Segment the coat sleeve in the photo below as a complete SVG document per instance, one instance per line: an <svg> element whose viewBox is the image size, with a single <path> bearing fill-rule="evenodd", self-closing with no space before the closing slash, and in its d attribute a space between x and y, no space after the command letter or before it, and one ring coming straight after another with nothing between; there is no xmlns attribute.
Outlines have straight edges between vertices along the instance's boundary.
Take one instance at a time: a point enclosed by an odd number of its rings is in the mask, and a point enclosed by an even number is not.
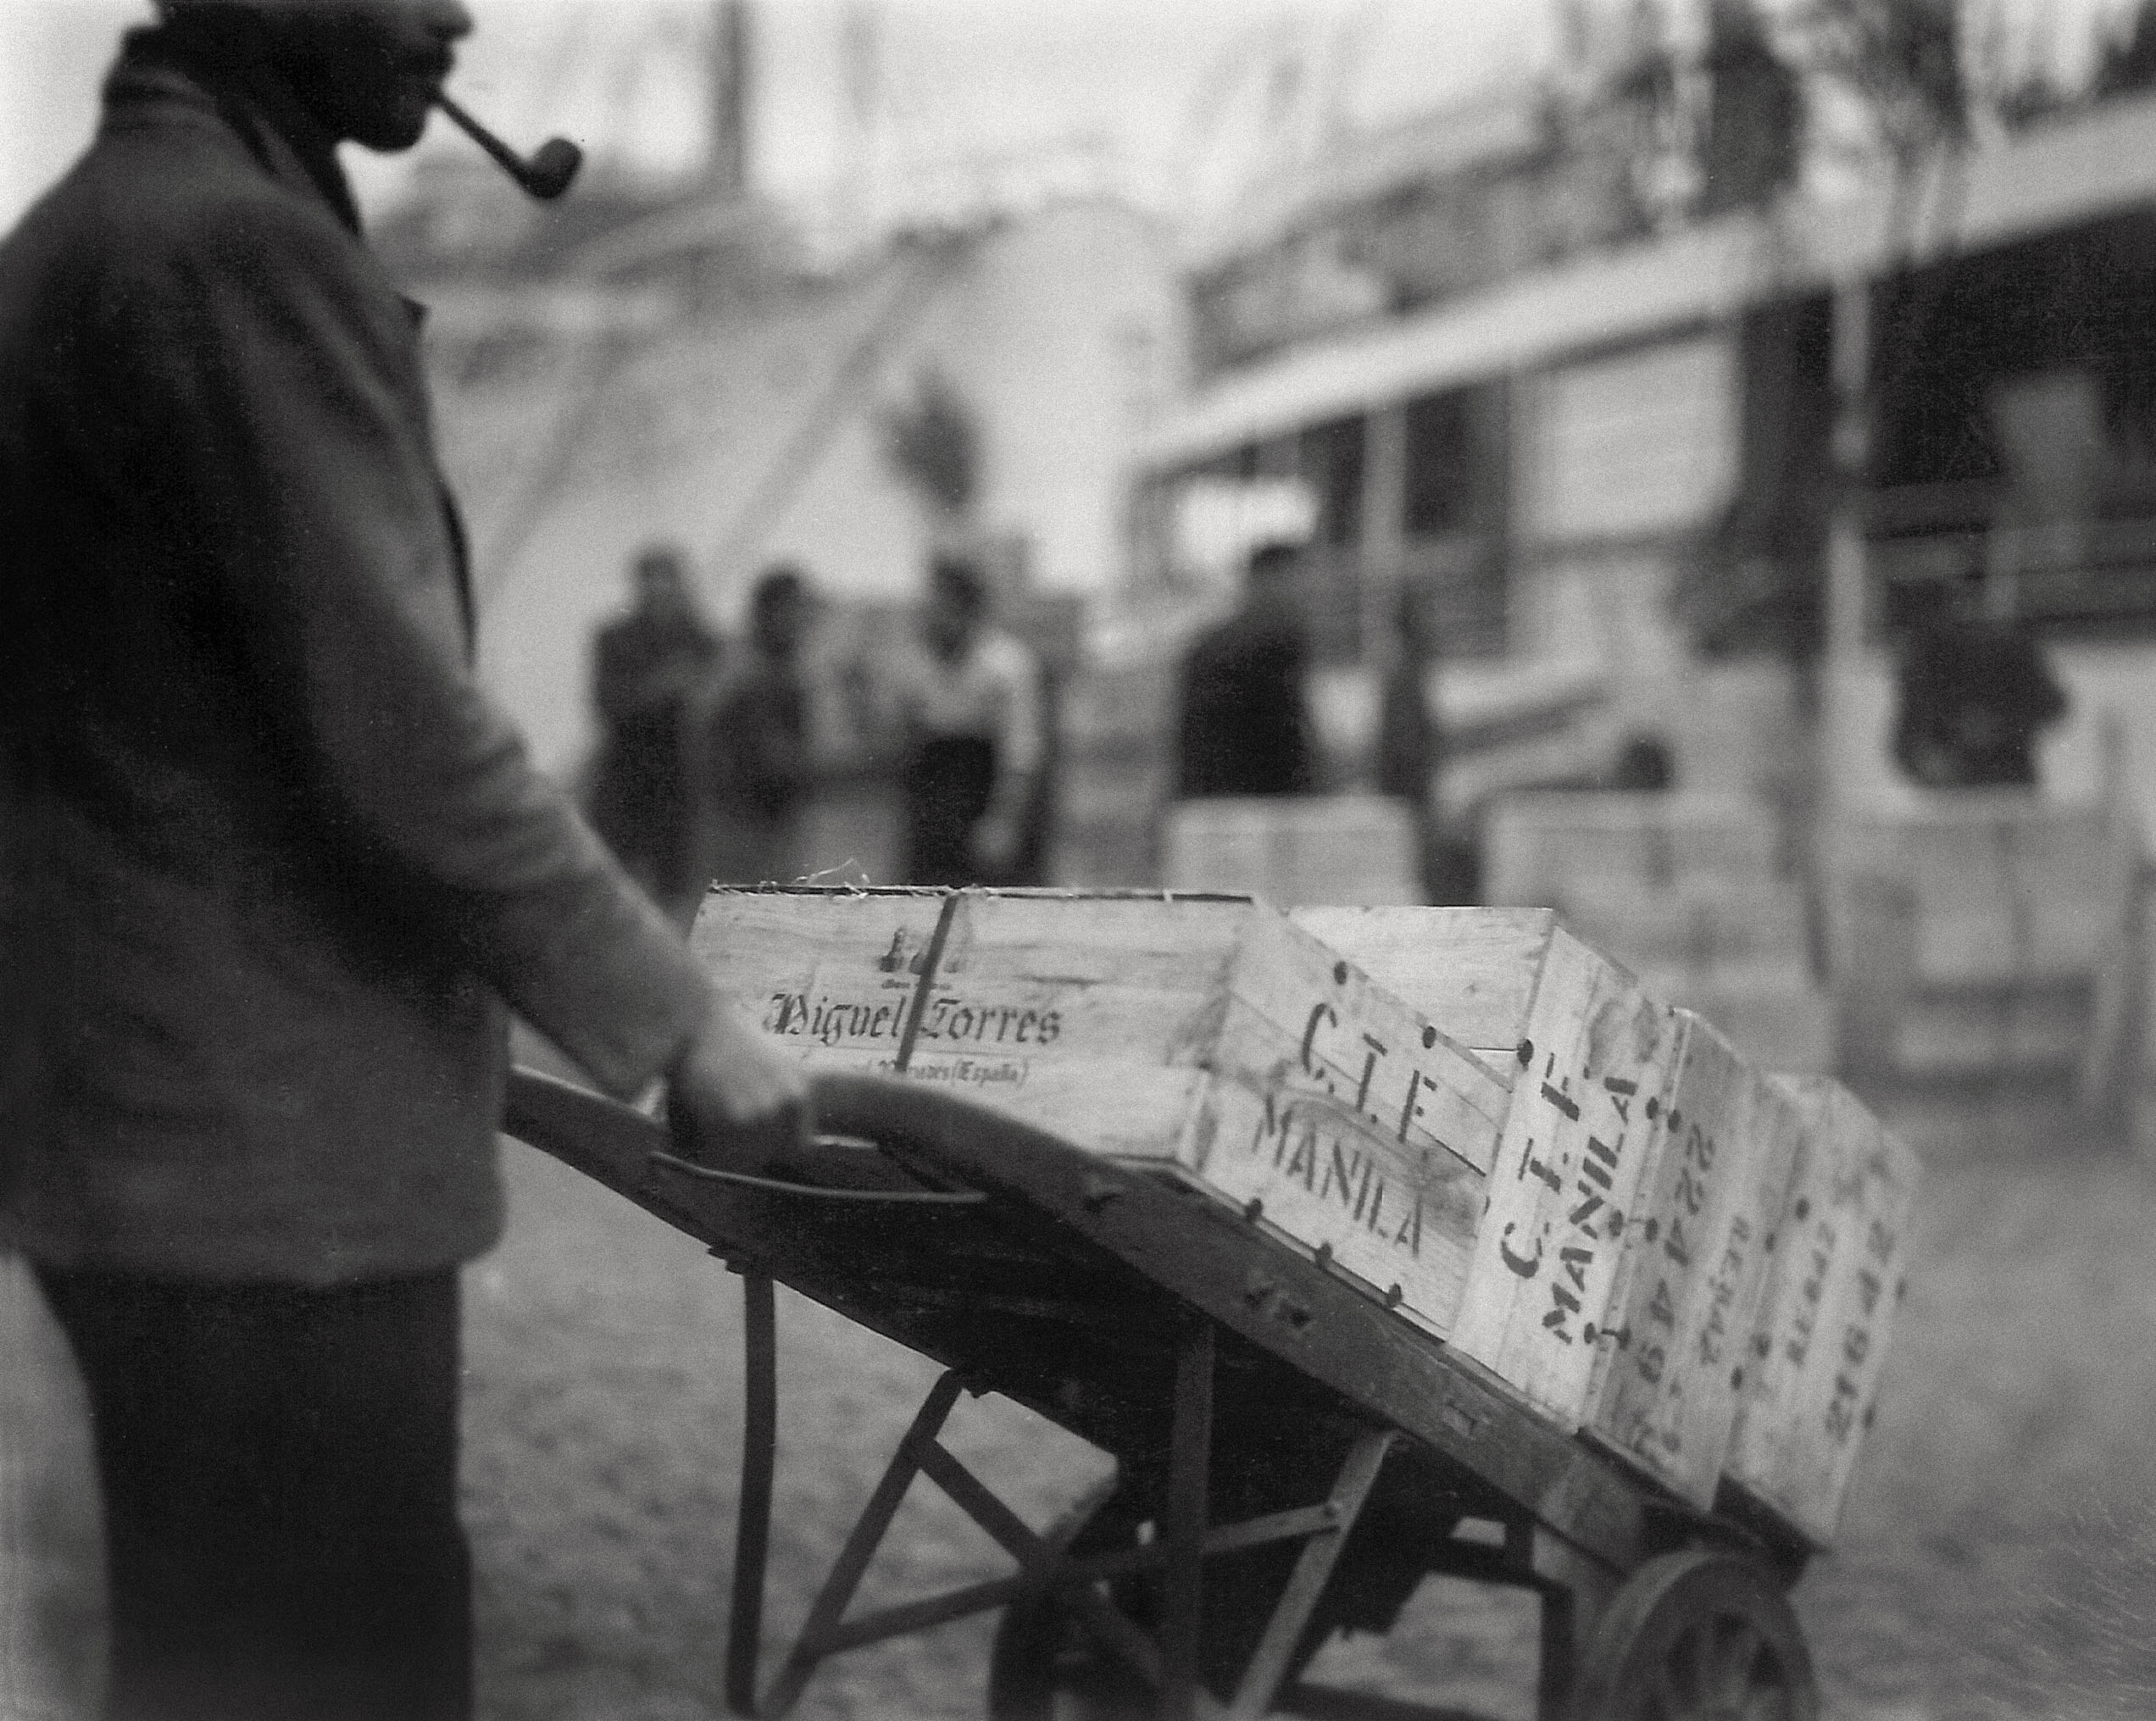
<svg viewBox="0 0 2156 1721"><path fill-rule="evenodd" d="M138 436L125 486L183 549L181 577L202 580L236 642L262 708L333 835L357 861L409 883L411 906L513 1005L617 1094L634 1091L664 1067L710 1009L710 985L663 916L623 875L559 788L531 765L517 729L478 682L469 664L457 570L410 335L393 319L403 313L346 234L310 208L253 203L200 220L148 268L136 267L105 305L110 413Z"/></svg>

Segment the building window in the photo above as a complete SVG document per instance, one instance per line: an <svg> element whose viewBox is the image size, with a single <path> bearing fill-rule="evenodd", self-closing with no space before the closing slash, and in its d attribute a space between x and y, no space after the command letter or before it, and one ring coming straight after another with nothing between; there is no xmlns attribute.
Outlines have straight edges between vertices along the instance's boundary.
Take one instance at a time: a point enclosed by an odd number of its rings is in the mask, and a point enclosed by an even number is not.
<svg viewBox="0 0 2156 1721"><path fill-rule="evenodd" d="M1439 536L1463 530L1473 521L1479 473L1471 391L1462 390L1410 400L1404 410L1403 529L1409 536Z"/></svg>
<svg viewBox="0 0 2156 1721"><path fill-rule="evenodd" d="M1323 546L1344 547L1355 543L1360 536L1364 459L1364 422L1360 417L1331 421L1304 429L1297 439L1296 464L1297 475L1309 488L1314 506L1313 541Z"/></svg>

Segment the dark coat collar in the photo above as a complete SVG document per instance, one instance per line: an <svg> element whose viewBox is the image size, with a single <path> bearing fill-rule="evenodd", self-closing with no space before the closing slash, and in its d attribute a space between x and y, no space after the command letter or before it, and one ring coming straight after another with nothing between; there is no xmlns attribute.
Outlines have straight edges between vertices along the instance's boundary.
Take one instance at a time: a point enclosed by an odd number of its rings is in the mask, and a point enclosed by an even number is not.
<svg viewBox="0 0 2156 1721"><path fill-rule="evenodd" d="M320 200L350 231L359 234L360 222L349 184L336 155L336 140L318 122L270 58L260 19L242 9L214 7L179 12L158 26L130 32L103 88L106 130L142 123L153 110L188 112L224 125L269 175L297 192Z"/></svg>

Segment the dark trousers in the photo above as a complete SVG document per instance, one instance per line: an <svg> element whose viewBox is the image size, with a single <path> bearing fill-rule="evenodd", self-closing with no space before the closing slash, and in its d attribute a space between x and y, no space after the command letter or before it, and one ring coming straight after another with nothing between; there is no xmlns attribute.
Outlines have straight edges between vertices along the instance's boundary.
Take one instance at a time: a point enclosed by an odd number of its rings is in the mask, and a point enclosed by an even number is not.
<svg viewBox="0 0 2156 1721"><path fill-rule="evenodd" d="M86 1379L104 1505L111 1611L109 1721L464 1721L471 1710L470 1558L457 1514L458 1288L454 1271L327 1289L197 1284L45 1269L39 1277Z"/></svg>
<svg viewBox="0 0 2156 1721"><path fill-rule="evenodd" d="M918 885L960 886L983 882L971 851L972 830L990 808L997 770L995 744L984 738L962 736L925 737L916 741L901 778L905 852L903 883Z"/></svg>

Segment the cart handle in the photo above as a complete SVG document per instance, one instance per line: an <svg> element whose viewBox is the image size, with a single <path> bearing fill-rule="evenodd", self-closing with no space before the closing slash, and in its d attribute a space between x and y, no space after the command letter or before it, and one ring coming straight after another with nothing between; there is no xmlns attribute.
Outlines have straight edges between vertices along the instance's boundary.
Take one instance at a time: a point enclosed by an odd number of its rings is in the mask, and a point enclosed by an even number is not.
<svg viewBox="0 0 2156 1721"><path fill-rule="evenodd" d="M520 1067L510 1072L504 1121L507 1130L610 1184L633 1174L632 1160L701 1180L809 1199L898 1205L970 1207L989 1201L990 1193L976 1189L881 1190L817 1184L703 1165L676 1152L665 1124L643 1112L563 1080ZM866 1142L893 1158L892 1149L912 1149L936 1163L955 1159L962 1184L977 1181L965 1172L992 1163L1004 1149L1050 1146L1063 1153L1077 1152L1070 1144L971 1100L899 1079L855 1074L824 1074L811 1080L807 1108L817 1142Z"/></svg>
<svg viewBox="0 0 2156 1721"><path fill-rule="evenodd" d="M999 1147L1050 1147L1062 1154L1086 1157L1070 1141L982 1104L942 1089L899 1078L851 1073L825 1073L812 1080L810 1106L815 1121L824 1130L915 1148L943 1149L936 1158L954 1157L963 1163L993 1163Z"/></svg>
<svg viewBox="0 0 2156 1721"><path fill-rule="evenodd" d="M705 1166L655 1148L647 1156L652 1162L686 1175L762 1191L820 1200L878 1204L964 1207L981 1205L989 1199L985 1192L975 1191L884 1191L837 1188L810 1185ZM819 1141L840 1141L854 1138L818 1133Z"/></svg>

